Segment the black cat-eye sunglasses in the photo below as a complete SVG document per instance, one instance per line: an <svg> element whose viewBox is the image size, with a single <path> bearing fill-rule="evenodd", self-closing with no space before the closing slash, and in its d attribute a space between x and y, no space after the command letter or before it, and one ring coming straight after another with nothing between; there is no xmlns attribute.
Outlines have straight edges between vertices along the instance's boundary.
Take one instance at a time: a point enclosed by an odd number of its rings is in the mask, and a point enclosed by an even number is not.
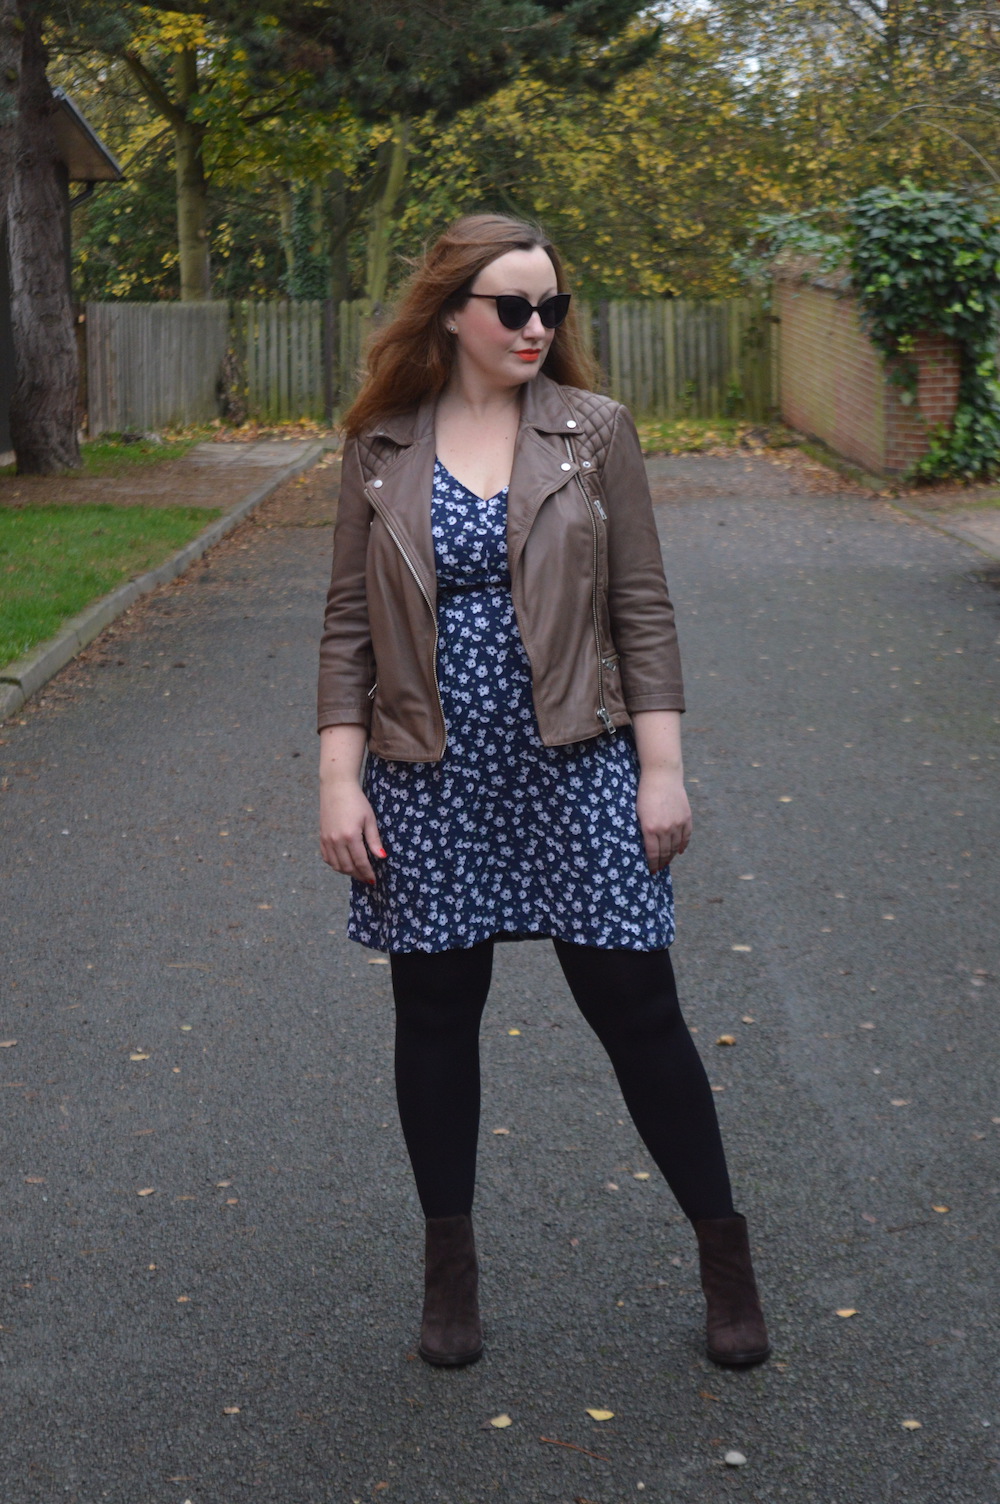
<svg viewBox="0 0 1000 1504"><path fill-rule="evenodd" d="M491 295L468 293L467 297L491 300L496 303L498 317L504 327L513 331L521 330L529 323L532 313L537 312L543 327L554 330L566 319L572 294L561 293L551 296L536 306L531 305L528 299L519 295Z"/></svg>

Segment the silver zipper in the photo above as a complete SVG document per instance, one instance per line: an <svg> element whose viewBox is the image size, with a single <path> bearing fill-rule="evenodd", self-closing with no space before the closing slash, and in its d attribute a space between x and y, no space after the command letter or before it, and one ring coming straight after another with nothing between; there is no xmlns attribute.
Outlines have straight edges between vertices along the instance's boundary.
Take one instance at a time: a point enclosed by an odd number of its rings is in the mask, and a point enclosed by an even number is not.
<svg viewBox="0 0 1000 1504"><path fill-rule="evenodd" d="M581 473L578 469L576 478L581 491L585 498L593 528L594 548L592 607L594 630L599 667L598 674L599 704L596 714L610 736L617 733L605 704L603 688L603 657L600 636L600 626L597 597L599 562L599 536L595 512L605 521L606 515L596 498L591 497L584 486ZM572 443L568 436L563 437L568 456L575 464L575 456Z"/></svg>
<svg viewBox="0 0 1000 1504"><path fill-rule="evenodd" d="M369 499L373 508L378 514L401 555L430 610L434 623L434 676L436 697L441 719L441 723L445 733L442 745L442 754L447 744L447 728L437 675L437 663L438 635L437 615L433 604L414 566L394 529L381 508L369 492ZM378 681L370 693L373 694Z"/></svg>

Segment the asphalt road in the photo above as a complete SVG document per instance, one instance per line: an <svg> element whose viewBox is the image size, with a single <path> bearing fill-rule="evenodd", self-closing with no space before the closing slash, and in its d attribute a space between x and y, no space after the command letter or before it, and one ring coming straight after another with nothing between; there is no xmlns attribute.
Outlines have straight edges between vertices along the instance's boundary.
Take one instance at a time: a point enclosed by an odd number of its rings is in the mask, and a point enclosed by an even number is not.
<svg viewBox="0 0 1000 1504"><path fill-rule="evenodd" d="M973 550L864 497L794 493L802 481L765 461L696 459L651 466L691 692L686 741L697 835L677 869L681 990L717 1091L740 1207L748 1213L776 1349L770 1365L741 1375L707 1364L691 1237L627 1120L608 1065L573 1008L547 943L502 947L484 1029L485 1100L478 1209L488 1356L466 1372L431 1371L415 1357L422 1229L392 1102L389 969L343 939L347 883L321 866L314 843L314 659L331 535L328 526L247 526L181 583L158 593L3 729L0 753L2 1219L0 1303L0 1492L12 1504L233 1504L338 1501L758 1504L994 1504L1000 1497L996 1279L1000 1112L996 1070L998 798L995 568Z"/></svg>

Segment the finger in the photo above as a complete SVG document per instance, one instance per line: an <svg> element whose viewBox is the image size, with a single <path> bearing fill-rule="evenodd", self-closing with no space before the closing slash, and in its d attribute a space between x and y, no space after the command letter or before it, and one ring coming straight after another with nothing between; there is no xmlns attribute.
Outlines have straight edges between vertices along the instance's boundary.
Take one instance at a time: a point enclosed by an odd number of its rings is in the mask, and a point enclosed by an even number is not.
<svg viewBox="0 0 1000 1504"><path fill-rule="evenodd" d="M357 837L351 840L348 847L352 864L351 875L358 880L371 885L375 884L375 877L362 836L359 832Z"/></svg>
<svg viewBox="0 0 1000 1504"><path fill-rule="evenodd" d="M372 813L365 820L363 830L363 836L368 849L380 858L386 858L386 853L382 844L374 814Z"/></svg>

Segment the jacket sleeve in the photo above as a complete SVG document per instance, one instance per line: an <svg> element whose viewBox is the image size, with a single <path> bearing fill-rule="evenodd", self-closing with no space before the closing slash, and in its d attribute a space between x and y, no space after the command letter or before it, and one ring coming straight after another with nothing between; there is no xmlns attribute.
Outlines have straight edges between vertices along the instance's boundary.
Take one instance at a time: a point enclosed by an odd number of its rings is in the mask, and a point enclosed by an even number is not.
<svg viewBox="0 0 1000 1504"><path fill-rule="evenodd" d="M337 521L334 535L333 562L319 655L318 706L318 729L337 724L359 724L370 727L372 704L370 694L375 676L366 591L366 565L371 512L364 490L364 478L356 439L350 439L345 446Z"/></svg>
<svg viewBox="0 0 1000 1504"><path fill-rule="evenodd" d="M619 406L601 473L608 514L608 598L612 635L619 654L619 668L626 707L629 713L651 710L685 710L681 667L673 609L668 592L647 478L636 427L627 409Z"/></svg>

